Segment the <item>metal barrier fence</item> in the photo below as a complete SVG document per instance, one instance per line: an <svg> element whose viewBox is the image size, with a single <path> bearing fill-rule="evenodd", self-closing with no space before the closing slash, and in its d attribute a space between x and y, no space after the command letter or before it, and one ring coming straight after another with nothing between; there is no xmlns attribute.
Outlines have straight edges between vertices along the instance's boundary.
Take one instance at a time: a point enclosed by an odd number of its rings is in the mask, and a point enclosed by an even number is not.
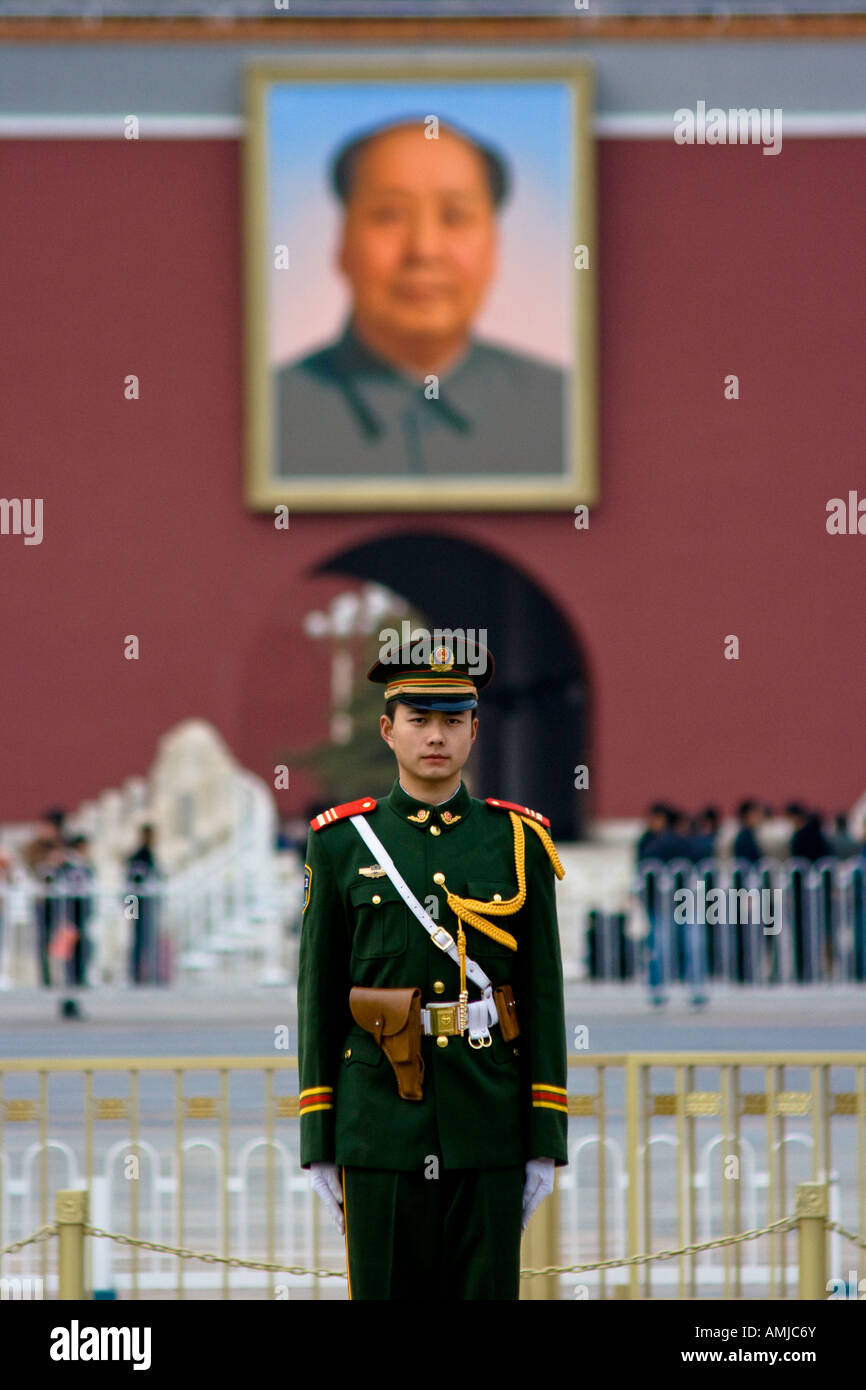
<svg viewBox="0 0 866 1390"><path fill-rule="evenodd" d="M753 865L744 861L705 860L700 863L643 861L631 882L631 911L598 909L590 914L588 940L589 974L596 979L645 978L653 990L680 981L698 991L718 980L755 985L866 982L866 859L826 859L814 864L807 861L764 859Z"/></svg>
<svg viewBox="0 0 866 1390"><path fill-rule="evenodd" d="M530 1224L523 1252L524 1298L596 1297L791 1297L803 1275L792 1232L796 1188L810 1182L827 1194L828 1280L849 1289L866 1225L866 1053L667 1053L569 1058L569 1167L558 1172L555 1200L544 1203ZM86 1241L85 1285L99 1297L343 1297L344 1248L297 1164L296 1059L289 1057L180 1057L0 1061L0 1253L48 1227L57 1192L84 1188L89 1195L91 1231L104 1234ZM50 1296L59 1290L46 1239L0 1255L0 1296L7 1280L34 1281Z"/></svg>
<svg viewBox="0 0 866 1390"><path fill-rule="evenodd" d="M796 1229L798 1252L798 1297L802 1300L824 1300L829 1284L827 1277L827 1235L837 1230L860 1249L866 1249L866 1240L828 1220L826 1187L819 1183L798 1184L794 1218L785 1217L764 1228L741 1232L721 1240L652 1254L642 1253L629 1258L568 1267L521 1268L521 1277L549 1284L560 1274L581 1273L624 1265L634 1268L716 1247L734 1247L762 1236ZM87 1297L85 1270L86 1238L106 1239L126 1246L160 1251L184 1259L195 1259L210 1263L218 1262L236 1268L265 1269L272 1273L309 1274L319 1278L340 1277L337 1271L301 1269L240 1259L224 1259L209 1252L197 1252L135 1239L90 1225L88 1194L84 1189L59 1190L56 1195L56 1216L54 1225L45 1225L19 1241L0 1249L0 1256L58 1237L58 1299L79 1302ZM632 1296L624 1285L618 1286L624 1297Z"/></svg>
<svg viewBox="0 0 866 1390"><path fill-rule="evenodd" d="M229 863L213 855L166 879L146 878L113 883L64 872L43 884L20 872L9 881L0 877L0 981L6 985L46 984L61 987L84 983L133 981L144 984L170 984L179 975L249 964L271 983L285 978L286 928L299 918L302 899L300 880L284 882L272 872L270 886L265 892Z"/></svg>
<svg viewBox="0 0 866 1390"><path fill-rule="evenodd" d="M744 861L644 861L631 880L630 893L612 890L588 912L583 904L559 914L565 964L585 956L590 978L600 980L644 979L661 993L670 984L683 983L697 993L724 981L755 985L866 982L866 859L818 861L764 859L754 866ZM38 982L69 985L89 973L90 982L135 979L142 983L169 983L181 975L248 967L264 982L282 982L291 973L302 895L297 864L270 871L267 889L254 884L249 873L214 855L163 881L107 885L94 879L75 890L74 876L43 887L21 872L10 882L0 879L0 986ZM60 944L63 924L81 930L87 945L69 945L65 961L48 943Z"/></svg>

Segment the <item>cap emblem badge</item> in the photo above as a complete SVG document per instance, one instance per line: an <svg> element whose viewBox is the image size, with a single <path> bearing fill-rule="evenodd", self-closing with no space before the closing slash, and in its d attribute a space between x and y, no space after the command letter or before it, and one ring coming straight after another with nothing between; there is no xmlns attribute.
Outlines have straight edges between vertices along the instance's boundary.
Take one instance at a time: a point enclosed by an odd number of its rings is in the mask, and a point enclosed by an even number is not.
<svg viewBox="0 0 866 1390"><path fill-rule="evenodd" d="M454 656L452 651L443 645L435 649L430 659L430 666L431 670L439 672L450 671L454 665Z"/></svg>

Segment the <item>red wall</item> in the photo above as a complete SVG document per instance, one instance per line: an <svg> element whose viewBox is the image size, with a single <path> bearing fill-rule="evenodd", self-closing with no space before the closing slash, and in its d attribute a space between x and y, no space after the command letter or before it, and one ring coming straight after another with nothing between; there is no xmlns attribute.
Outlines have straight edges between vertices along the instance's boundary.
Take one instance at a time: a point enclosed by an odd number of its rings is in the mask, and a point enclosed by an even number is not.
<svg viewBox="0 0 866 1390"><path fill-rule="evenodd" d="M788 141L773 159L753 147L678 147L669 142L600 143L602 500L586 532L575 532L569 514L430 515L424 527L482 541L520 565L566 610L586 652L593 683L593 802L596 815L627 815L661 793L695 806L711 795L728 805L748 791L777 800L796 794L835 810L863 791L865 538L826 535L825 503L865 483L863 447L866 140ZM346 585L307 577L314 566L346 545L419 525L416 517L293 515L289 533L246 511L242 499L242 331L239 148L235 142L0 141L0 177L6 211L0 272L4 460L0 496L44 498L43 545L0 535L0 642L2 646L0 819L26 818L57 799L69 805L148 767L159 735L185 715L211 719L244 763L270 777L276 749L322 735L328 674L323 654L301 631L302 614ZM313 789L297 777L283 809L304 807ZM721 647L728 632L740 636L740 661L724 661ZM140 376L141 401L123 400L123 377ZM123 660L123 637L140 636L141 660ZM739 374L741 399L723 400L725 374Z"/></svg>

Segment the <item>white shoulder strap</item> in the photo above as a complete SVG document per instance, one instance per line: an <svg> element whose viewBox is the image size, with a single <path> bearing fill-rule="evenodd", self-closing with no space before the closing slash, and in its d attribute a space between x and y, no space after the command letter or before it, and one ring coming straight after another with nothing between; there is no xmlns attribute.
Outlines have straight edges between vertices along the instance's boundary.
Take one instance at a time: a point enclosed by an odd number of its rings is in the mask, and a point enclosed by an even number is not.
<svg viewBox="0 0 866 1390"><path fill-rule="evenodd" d="M435 922L408 886L385 848L363 815L353 815L350 820L413 914L427 932L437 947L442 950L459 966L459 953L454 939L445 928ZM477 963L467 956L465 961L467 977L479 988L488 1004L489 1022L497 1022L498 1018L490 980Z"/></svg>

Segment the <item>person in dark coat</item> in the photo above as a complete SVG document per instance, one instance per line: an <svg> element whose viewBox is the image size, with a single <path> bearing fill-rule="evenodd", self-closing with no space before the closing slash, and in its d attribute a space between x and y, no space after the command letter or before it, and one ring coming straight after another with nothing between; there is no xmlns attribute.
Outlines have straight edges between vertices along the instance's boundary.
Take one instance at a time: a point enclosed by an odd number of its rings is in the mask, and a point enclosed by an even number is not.
<svg viewBox="0 0 866 1390"><path fill-rule="evenodd" d="M839 860L845 860L856 857L861 848L849 832L847 814L839 811L834 818L834 828L831 839L832 852Z"/></svg>
<svg viewBox="0 0 866 1390"><path fill-rule="evenodd" d="M757 837L757 829L765 818L766 809L753 799L744 799L737 808L738 829L732 847L732 855L734 862L732 886L738 890L754 886L749 870L739 867L745 865L754 866L765 856ZM748 935L749 909L745 908L744 917L740 916L738 903L736 920L731 923L733 930L733 963L735 978L741 983L745 982L754 968L754 962L749 961L748 948Z"/></svg>
<svg viewBox="0 0 866 1390"><path fill-rule="evenodd" d="M764 817L761 806L754 800L748 799L741 802L737 810L738 830L733 843L733 859L755 864L764 856L757 839L756 832Z"/></svg>
<svg viewBox="0 0 866 1390"><path fill-rule="evenodd" d="M154 983L159 979L158 956L159 903L157 894L161 877L153 851L154 830L151 824L141 826L141 841L127 860L127 892L137 898L137 912L134 929L131 966L131 978L135 984Z"/></svg>
<svg viewBox="0 0 866 1390"><path fill-rule="evenodd" d="M720 822L720 814L716 807L708 806L693 819L691 833L691 856L695 862L699 863L703 860L716 858L717 849L716 845Z"/></svg>
<svg viewBox="0 0 866 1390"><path fill-rule="evenodd" d="M692 1003L699 1007L708 1001L703 988L706 974L714 969L714 944L711 925L705 921L686 926L686 962L687 974L692 986ZM698 875L703 879L707 893L716 886L712 862L717 858L717 842L720 826L720 812L716 806L707 806L693 818L691 826L689 858L698 866L705 865Z"/></svg>
<svg viewBox="0 0 866 1390"><path fill-rule="evenodd" d="M72 951L67 961L67 984L82 986L86 984L86 972L90 949L87 932L93 908L92 887L95 873L89 858L87 836L77 834L69 842L63 873L63 881L68 893L66 901L67 918L78 934Z"/></svg>
<svg viewBox="0 0 866 1390"><path fill-rule="evenodd" d="M693 849L690 831L690 821L687 814L667 805L664 810L665 819L663 828L656 836L653 842L651 857L664 863L682 860L693 862Z"/></svg>
<svg viewBox="0 0 866 1390"><path fill-rule="evenodd" d="M790 857L804 859L812 863L831 856L832 852L831 847L822 829L822 819L818 812L808 812L798 803L790 803L786 812L791 821L793 829L790 845Z"/></svg>
<svg viewBox="0 0 866 1390"><path fill-rule="evenodd" d="M43 987L51 988L51 968L49 945L52 934L62 915L63 899L58 896L58 887L67 853L63 831L66 812L60 808L53 808L46 811L40 819L34 838L24 847L22 858L28 870L39 886L33 898L38 977Z"/></svg>
<svg viewBox="0 0 866 1390"><path fill-rule="evenodd" d="M789 851L790 858L814 864L831 856L831 847L823 832L820 813L809 811L800 803L792 802L786 808L786 814L790 821L792 829ZM806 940L802 870L798 868L792 872L792 898L794 925L794 955L797 982L818 979L819 961L811 958L815 953L810 942Z"/></svg>
<svg viewBox="0 0 866 1390"><path fill-rule="evenodd" d="M673 921L663 903L656 876L651 867L653 861L666 864L679 860L690 860L692 854L691 839L682 833L683 813L666 803L658 802L651 806L647 818L647 829L640 838L637 848L638 867L643 879L643 900L649 924L646 946L650 999L653 1007L661 1007L666 1001L664 987L667 959L677 955L677 961L671 963L681 976L685 966L685 947L681 934L675 933Z"/></svg>
<svg viewBox="0 0 866 1390"><path fill-rule="evenodd" d="M668 823L668 808L665 803L657 802L652 805L647 812L645 828L638 840L636 848L636 857L638 863L656 858L654 851L655 842L666 828Z"/></svg>

